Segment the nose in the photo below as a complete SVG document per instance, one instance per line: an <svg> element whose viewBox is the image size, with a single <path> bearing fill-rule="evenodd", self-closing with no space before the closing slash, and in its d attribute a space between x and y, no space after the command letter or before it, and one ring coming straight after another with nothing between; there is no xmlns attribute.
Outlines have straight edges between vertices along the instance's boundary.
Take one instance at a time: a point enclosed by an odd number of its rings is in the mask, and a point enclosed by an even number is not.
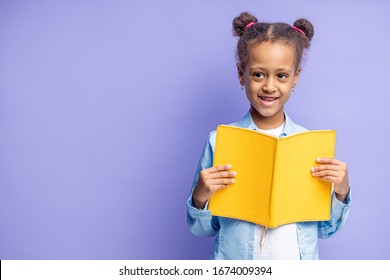
<svg viewBox="0 0 390 280"><path fill-rule="evenodd" d="M266 82L265 80L265 85L263 87L263 91L267 93L272 93L276 91L276 84L273 78L269 77L271 78L267 78Z"/></svg>

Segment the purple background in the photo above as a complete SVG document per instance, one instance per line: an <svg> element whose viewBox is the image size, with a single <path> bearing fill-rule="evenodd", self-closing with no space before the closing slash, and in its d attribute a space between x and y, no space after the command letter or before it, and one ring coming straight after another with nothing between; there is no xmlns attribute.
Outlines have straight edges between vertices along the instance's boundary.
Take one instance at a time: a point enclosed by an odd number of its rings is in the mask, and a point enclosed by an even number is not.
<svg viewBox="0 0 390 280"><path fill-rule="evenodd" d="M0 259L208 259L212 250L213 238L198 238L191 235L186 224L186 203L197 162L207 134L219 124L239 120L249 107L246 98L240 89L235 66L235 39L231 34L231 20L243 10L254 12L260 20L292 22L299 17L308 17L314 25L316 33L298 85L286 109L296 122L310 129L337 129L337 157L349 163L354 200L349 219L344 229L331 239L320 241L320 257L324 259L390 259L389 194L389 118L388 114L389 92L390 6L388 1L295 1L167 1L83 0L63 1L41 0L32 1L0 0Z"/></svg>

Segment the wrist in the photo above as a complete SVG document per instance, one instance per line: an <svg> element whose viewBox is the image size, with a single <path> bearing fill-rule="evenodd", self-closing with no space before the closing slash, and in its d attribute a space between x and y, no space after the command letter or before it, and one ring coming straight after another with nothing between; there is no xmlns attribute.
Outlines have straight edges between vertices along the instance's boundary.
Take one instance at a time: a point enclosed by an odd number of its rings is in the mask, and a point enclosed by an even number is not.
<svg viewBox="0 0 390 280"><path fill-rule="evenodd" d="M338 192L335 192L335 195L337 199L341 202L344 202L349 192L350 188L349 185L346 189L346 191L342 193Z"/></svg>
<svg viewBox="0 0 390 280"><path fill-rule="evenodd" d="M346 198L346 195L340 195L336 193L335 195L337 199L341 202L344 202Z"/></svg>
<svg viewBox="0 0 390 280"><path fill-rule="evenodd" d="M198 200L193 197L192 200L193 206L198 209L201 210L203 210L205 208L207 201L208 200L204 201Z"/></svg>
<svg viewBox="0 0 390 280"><path fill-rule="evenodd" d="M192 196L192 202L194 207L198 209L204 209L204 208L206 204L208 199L207 198L203 193L199 187L197 185L193 191Z"/></svg>

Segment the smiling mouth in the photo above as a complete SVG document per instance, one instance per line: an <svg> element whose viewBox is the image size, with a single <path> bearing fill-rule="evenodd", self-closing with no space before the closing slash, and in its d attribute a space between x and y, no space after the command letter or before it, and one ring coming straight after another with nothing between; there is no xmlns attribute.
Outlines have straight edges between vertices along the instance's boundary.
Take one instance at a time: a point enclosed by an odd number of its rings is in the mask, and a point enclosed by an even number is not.
<svg viewBox="0 0 390 280"><path fill-rule="evenodd" d="M277 99L279 98L277 97L272 97L260 96L260 99L264 101L271 102L276 100Z"/></svg>
<svg viewBox="0 0 390 280"><path fill-rule="evenodd" d="M272 107L278 98L278 97L261 96L259 96L259 97L261 101L260 101L262 105L263 106L268 107Z"/></svg>

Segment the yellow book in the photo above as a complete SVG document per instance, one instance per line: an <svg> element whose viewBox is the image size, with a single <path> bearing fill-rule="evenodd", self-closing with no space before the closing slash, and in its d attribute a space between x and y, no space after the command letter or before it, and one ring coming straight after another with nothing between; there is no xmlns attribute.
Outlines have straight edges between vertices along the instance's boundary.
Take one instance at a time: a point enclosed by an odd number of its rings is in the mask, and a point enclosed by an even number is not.
<svg viewBox="0 0 390 280"><path fill-rule="evenodd" d="M220 216L244 220L272 228L289 223L307 221L321 221L330 220L332 184L311 175L310 167L317 166L316 157L334 157L335 141L336 134L334 130L321 130L304 132L280 138L252 130L232 126L220 125L217 129L216 144L214 156L214 166L226 164L231 164L232 170L237 172L234 184L225 189L219 190L210 198L209 209L214 216Z"/></svg>

